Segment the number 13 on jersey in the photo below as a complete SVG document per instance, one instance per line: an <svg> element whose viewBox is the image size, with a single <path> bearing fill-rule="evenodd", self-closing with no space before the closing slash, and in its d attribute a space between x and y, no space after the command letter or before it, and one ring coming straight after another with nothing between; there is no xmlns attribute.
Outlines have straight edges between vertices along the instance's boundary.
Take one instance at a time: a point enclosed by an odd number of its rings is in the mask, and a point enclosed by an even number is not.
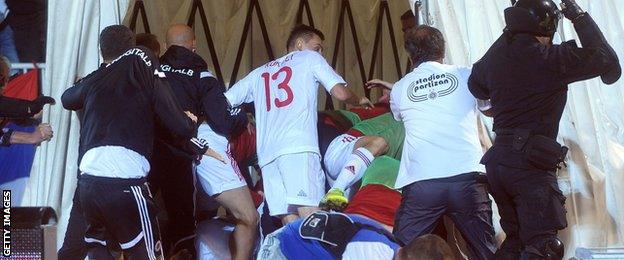
<svg viewBox="0 0 624 260"><path fill-rule="evenodd" d="M292 76L292 69L287 66L283 67L272 75L266 72L261 75L264 80L265 86L266 103L266 107L267 111L271 111L271 81L275 81L279 78L280 74L286 73L284 79L277 85L278 91L284 91L286 95L286 99L280 100L277 96L274 100L274 103L277 108L285 107L292 103L294 97L293 92L289 84L289 82Z"/></svg>

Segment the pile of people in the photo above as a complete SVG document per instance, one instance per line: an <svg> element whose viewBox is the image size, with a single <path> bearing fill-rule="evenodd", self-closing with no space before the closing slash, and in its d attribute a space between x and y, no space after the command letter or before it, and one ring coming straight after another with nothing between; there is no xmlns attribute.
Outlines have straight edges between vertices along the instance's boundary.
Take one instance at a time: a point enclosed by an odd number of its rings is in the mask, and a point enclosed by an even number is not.
<svg viewBox="0 0 624 260"><path fill-rule="evenodd" d="M444 64L445 40L439 29L423 25L404 28L405 45L414 69L394 84L375 79L366 84L367 88L381 87L384 94L375 105L367 97L358 97L322 56L324 34L311 26L296 25L287 40L287 54L260 66L226 90L225 85L208 71L206 62L195 52L196 42L192 28L177 24L168 29L164 55L154 35L136 35L124 25L107 26L100 34L100 49L105 63L66 90L61 99L64 108L78 112L81 123L78 186L60 259L113 259L122 254L125 259L199 258L266 259L453 259L457 257L443 239L438 236L444 215L452 220L468 247L466 253L470 259L562 259L564 246L555 234L566 226L564 200L556 184L556 171L566 152L555 140L569 82L600 76L608 84L615 82L622 73L616 56L589 15L572 0L563 0L562 14L574 23L584 47L580 48L573 43L551 44L561 12L551 0L520 0L505 12L507 28L482 59L471 68ZM478 117L481 112L494 117L495 144L484 156L478 135ZM347 104L348 110L317 111L319 84L334 98ZM498 250L495 242L490 195L497 201L506 238ZM249 167L255 168L261 180L251 177ZM226 252L217 252L219 241ZM159 203L167 214L161 214ZM201 247L204 242L214 246Z"/></svg>

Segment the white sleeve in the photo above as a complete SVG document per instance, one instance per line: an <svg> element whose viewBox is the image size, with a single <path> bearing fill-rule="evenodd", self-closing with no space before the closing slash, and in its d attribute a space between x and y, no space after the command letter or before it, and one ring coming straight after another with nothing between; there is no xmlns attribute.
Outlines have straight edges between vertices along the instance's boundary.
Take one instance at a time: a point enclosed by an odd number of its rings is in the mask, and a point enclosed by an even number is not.
<svg viewBox="0 0 624 260"><path fill-rule="evenodd" d="M402 121L402 116L400 112L400 103L401 99L400 94L401 91L396 82L393 88L390 93L390 108L392 112L394 119L398 121Z"/></svg>
<svg viewBox="0 0 624 260"><path fill-rule="evenodd" d="M225 96L232 107L240 106L243 103L249 103L254 101L253 96L253 92L255 84L259 80L255 76L256 73L252 72L245 77L237 82L224 93Z"/></svg>
<svg viewBox="0 0 624 260"><path fill-rule="evenodd" d="M320 54L316 52L311 52L309 61L311 66L312 71L316 80L322 85L323 85L327 92L331 93L331 89L338 84L346 84L345 80L341 76L337 74L334 70Z"/></svg>

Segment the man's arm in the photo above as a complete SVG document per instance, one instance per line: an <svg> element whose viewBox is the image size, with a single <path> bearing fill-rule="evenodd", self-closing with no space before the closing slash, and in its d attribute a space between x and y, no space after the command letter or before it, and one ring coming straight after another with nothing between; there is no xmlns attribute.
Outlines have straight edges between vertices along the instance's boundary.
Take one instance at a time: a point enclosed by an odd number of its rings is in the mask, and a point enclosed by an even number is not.
<svg viewBox="0 0 624 260"><path fill-rule="evenodd" d="M177 101L168 83L163 79L154 79L153 99L152 102L155 112L165 127L173 133L184 138L191 138L195 136L196 123L188 116L187 116Z"/></svg>
<svg viewBox="0 0 624 260"><path fill-rule="evenodd" d="M79 110L83 108L86 94L87 86L82 84L80 82L65 90L61 97L61 101L65 109L75 111Z"/></svg>
<svg viewBox="0 0 624 260"><path fill-rule="evenodd" d="M341 101L354 106L360 106L373 107L373 104L365 97L359 97L349 89L346 87L346 83L343 78L339 76L321 55L316 52L310 52L309 64L316 80L334 97Z"/></svg>
<svg viewBox="0 0 624 260"><path fill-rule="evenodd" d="M0 96L0 117L17 118L29 118L40 112L45 104L54 104L55 102L53 98L45 96L39 96L36 100L32 101L23 100L12 98Z"/></svg>
<svg viewBox="0 0 624 260"><path fill-rule="evenodd" d="M353 106L357 106L374 107L372 103L368 98L364 97L360 97L355 94L348 88L343 84L337 84L332 87L330 92L332 96L343 102L344 102Z"/></svg>
<svg viewBox="0 0 624 260"><path fill-rule="evenodd" d="M482 77L480 73L482 69L478 62L474 64L467 82L469 90L474 97L479 100L490 100L490 94L485 82Z"/></svg>
<svg viewBox="0 0 624 260"><path fill-rule="evenodd" d="M202 106L207 122L215 132L224 136L230 136L235 131L246 126L248 122L246 114L238 108L231 108L223 92L225 88L216 78L209 76L207 77L200 78L200 85L203 95L201 99Z"/></svg>
<svg viewBox="0 0 624 260"><path fill-rule="evenodd" d="M0 117L22 118L26 118L32 116L32 112L30 110L30 102L28 101L11 98L0 96Z"/></svg>
<svg viewBox="0 0 624 260"><path fill-rule="evenodd" d="M579 49L573 41L566 42L552 51L555 57L559 59L559 71L561 75L561 80L566 84L578 81L589 79L597 76L601 76L603 82L607 84L611 84L617 81L621 75L621 69L617 55L607 41L599 28L590 15L582 11L578 5L572 0L564 0L562 3L562 11L566 17L573 22L576 31L583 47Z"/></svg>
<svg viewBox="0 0 624 260"><path fill-rule="evenodd" d="M254 82L259 79L256 75L255 71L253 71L239 81L238 81L225 92L224 95L227 101L231 107L238 107L244 103L248 103L253 102L253 92Z"/></svg>
<svg viewBox="0 0 624 260"><path fill-rule="evenodd" d="M51 128L48 124L40 124L34 132L30 133L24 132L14 131L10 129L6 130L2 130L0 136L0 146L9 146L12 144L33 144L37 145L44 141L50 140L53 136L53 132Z"/></svg>

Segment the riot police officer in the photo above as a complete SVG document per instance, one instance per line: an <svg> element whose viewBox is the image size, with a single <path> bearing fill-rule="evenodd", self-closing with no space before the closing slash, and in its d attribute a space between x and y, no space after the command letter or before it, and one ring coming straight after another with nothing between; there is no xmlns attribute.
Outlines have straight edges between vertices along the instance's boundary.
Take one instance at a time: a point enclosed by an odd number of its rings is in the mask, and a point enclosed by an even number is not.
<svg viewBox="0 0 624 260"><path fill-rule="evenodd" d="M508 236L496 254L496 259L562 259L564 250L563 245L556 233L567 226L565 200L557 184L556 172L568 149L556 142L559 122L566 102L567 84L600 76L604 83L611 84L618 80L621 74L618 58L591 17L572 0L563 0L561 13L552 0L519 0L514 6L505 10L506 27L503 34L490 48L481 60L475 63L469 81L469 89L475 97L482 100L490 100L496 138L494 145L482 158L481 163L485 164L492 195L498 204L502 227ZM551 43L560 18L560 13L572 22L583 46L579 48L573 40L558 45Z"/></svg>

